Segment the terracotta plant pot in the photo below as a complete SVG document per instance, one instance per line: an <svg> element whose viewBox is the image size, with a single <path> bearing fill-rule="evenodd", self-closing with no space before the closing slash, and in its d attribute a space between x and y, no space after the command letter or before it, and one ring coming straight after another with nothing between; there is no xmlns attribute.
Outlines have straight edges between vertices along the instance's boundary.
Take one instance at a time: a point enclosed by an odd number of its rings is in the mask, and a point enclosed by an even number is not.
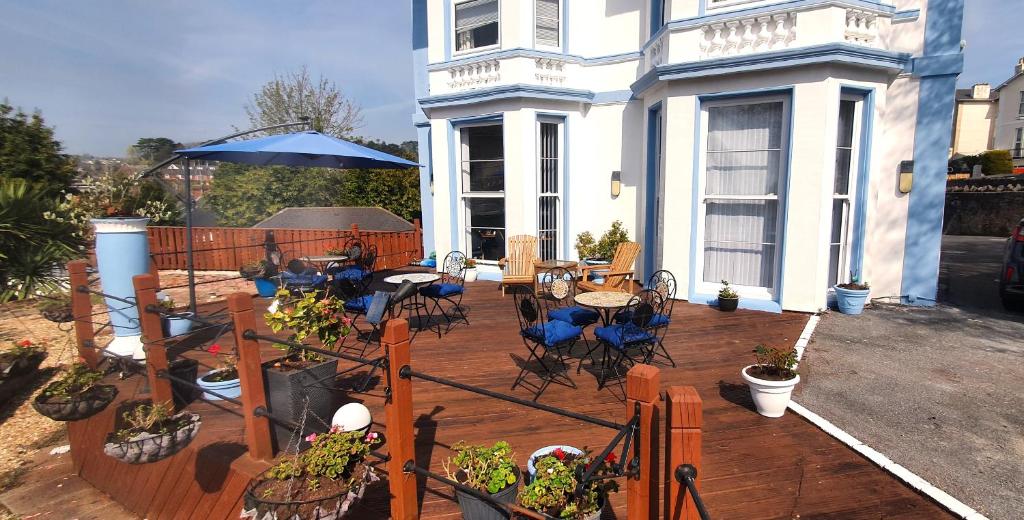
<svg viewBox="0 0 1024 520"><path fill-rule="evenodd" d="M41 392L32 402L33 408L42 415L57 421L71 421L82 420L92 416L106 408L118 394L117 388L112 385L96 385L79 394L67 397L47 397Z"/></svg>

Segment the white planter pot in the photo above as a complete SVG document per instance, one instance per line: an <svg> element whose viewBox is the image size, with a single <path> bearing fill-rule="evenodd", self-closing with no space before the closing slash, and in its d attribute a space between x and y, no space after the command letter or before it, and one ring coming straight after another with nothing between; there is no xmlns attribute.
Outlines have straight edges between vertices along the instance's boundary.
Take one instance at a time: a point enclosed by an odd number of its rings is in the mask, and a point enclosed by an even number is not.
<svg viewBox="0 0 1024 520"><path fill-rule="evenodd" d="M478 272L476 268L467 268L464 273L466 283L467 282L472 282L476 281L478 276Z"/></svg>
<svg viewBox="0 0 1024 520"><path fill-rule="evenodd" d="M751 365L744 368L741 372L742 378L747 382L758 413L764 416L774 418L781 417L784 413L790 400L793 389L800 381L799 375L792 379L784 381L775 381L759 379L749 375L746 371L756 365Z"/></svg>

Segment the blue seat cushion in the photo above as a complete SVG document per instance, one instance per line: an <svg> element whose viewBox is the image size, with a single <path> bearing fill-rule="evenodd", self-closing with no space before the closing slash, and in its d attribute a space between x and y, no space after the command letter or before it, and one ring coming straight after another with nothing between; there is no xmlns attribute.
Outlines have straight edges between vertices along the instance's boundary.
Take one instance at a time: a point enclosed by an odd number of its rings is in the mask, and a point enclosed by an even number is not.
<svg viewBox="0 0 1024 520"><path fill-rule="evenodd" d="M324 275L308 274L296 274L286 271L281 274L283 282L285 286L308 286L317 287L324 284L328 279L328 277Z"/></svg>
<svg viewBox="0 0 1024 520"><path fill-rule="evenodd" d="M343 269L334 276L339 277L354 281L360 281L370 276L372 272L365 271L359 267L348 267Z"/></svg>
<svg viewBox="0 0 1024 520"><path fill-rule="evenodd" d="M351 299L345 301L344 306L345 309L354 312L365 313L369 307L373 297L372 295L364 295L366 296L361 296Z"/></svg>
<svg viewBox="0 0 1024 520"><path fill-rule="evenodd" d="M552 347L567 341L578 339L582 333L582 327L572 325L563 321L551 320L543 324L537 324L523 331L523 335L540 343L548 347Z"/></svg>
<svg viewBox="0 0 1024 520"><path fill-rule="evenodd" d="M663 314L657 314L652 317L649 327L660 327L668 325L670 322L670 318ZM618 323L625 323L630 321L632 317L632 311L620 311L614 316L614 320Z"/></svg>
<svg viewBox="0 0 1024 520"><path fill-rule="evenodd" d="M440 284L434 284L423 287L419 289L419 293L424 296L430 298L441 298L459 294L461 294L464 289L461 285L448 283L442 283Z"/></svg>
<svg viewBox="0 0 1024 520"><path fill-rule="evenodd" d="M595 335L601 340L618 349L638 343L646 343L654 340L654 336L643 329L632 324L615 324L605 327L598 327L595 331Z"/></svg>
<svg viewBox="0 0 1024 520"><path fill-rule="evenodd" d="M564 307L552 310L548 314L548 318L578 326L586 326L595 323L600 320L600 315L594 310L578 306Z"/></svg>

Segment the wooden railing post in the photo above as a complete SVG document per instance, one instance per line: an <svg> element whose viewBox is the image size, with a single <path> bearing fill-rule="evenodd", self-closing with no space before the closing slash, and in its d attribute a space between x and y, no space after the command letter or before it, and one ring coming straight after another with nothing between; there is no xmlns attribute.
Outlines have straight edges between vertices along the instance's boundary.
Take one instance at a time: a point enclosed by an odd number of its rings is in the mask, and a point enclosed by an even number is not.
<svg viewBox="0 0 1024 520"><path fill-rule="evenodd" d="M676 468L683 464L690 464L697 469L696 485L699 490L701 477L702 401L695 388L691 386L672 386L667 391L667 413L665 469L665 513L664 518L672 520L699 520L699 515L691 495L685 491L685 485L679 482L674 476Z"/></svg>
<svg viewBox="0 0 1024 520"><path fill-rule="evenodd" d="M627 512L629 520L656 520L658 511L659 483L660 473L658 465L659 457L659 424L658 401L660 389L660 369L649 365L636 365L627 372L626 391L626 418L631 420L638 406L640 413L639 427L640 433L638 444L639 450L639 475L628 479L627 484Z"/></svg>
<svg viewBox="0 0 1024 520"><path fill-rule="evenodd" d="M234 336L238 359L237 369L240 382L245 426L245 435L249 453L252 458L260 460L269 460L273 458L273 451L269 419L255 415L255 409L267 407L259 342L254 339L245 339L245 331L257 329L252 296L246 293L238 292L228 296L228 307L233 324Z"/></svg>
<svg viewBox="0 0 1024 520"><path fill-rule="evenodd" d="M88 286L87 262L83 260L73 260L66 265L69 273L70 291L72 310L77 348L80 359L89 367L95 369L99 361L99 353L95 346L94 340L95 332L93 325L91 299L88 293L80 292L79 288Z"/></svg>
<svg viewBox="0 0 1024 520"><path fill-rule="evenodd" d="M146 356L146 366L150 387L151 398L154 404L167 403L174 408L173 396L170 381L156 376L161 371L167 371L169 367L162 326L162 318L160 314L146 311L148 307L157 305L156 292L158 288L156 284L156 277L150 274L141 274L133 277L133 282L140 323Z"/></svg>
<svg viewBox="0 0 1024 520"><path fill-rule="evenodd" d="M390 459L387 463L391 498L391 518L398 520L407 520L419 518L415 474L404 470L405 463L414 460L414 447L412 405L412 389L411 380L400 377L401 368L410 365L410 343L408 322L403 319L392 319L385 324L382 341L387 353L390 384L390 396L385 402L386 422L386 436Z"/></svg>

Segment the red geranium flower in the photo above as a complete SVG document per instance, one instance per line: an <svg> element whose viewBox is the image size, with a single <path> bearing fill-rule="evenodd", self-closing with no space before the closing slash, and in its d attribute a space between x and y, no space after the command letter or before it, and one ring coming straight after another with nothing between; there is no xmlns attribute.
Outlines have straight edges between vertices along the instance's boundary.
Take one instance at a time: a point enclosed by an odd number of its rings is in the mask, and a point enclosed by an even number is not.
<svg viewBox="0 0 1024 520"><path fill-rule="evenodd" d="M605 459L605 461L613 465L616 461L616 457L615 453L611 452L610 452Z"/></svg>
<svg viewBox="0 0 1024 520"><path fill-rule="evenodd" d="M28 347L32 345L32 342L28 339L26 338L18 342L18 346L24 347Z"/></svg>
<svg viewBox="0 0 1024 520"><path fill-rule="evenodd" d="M209 347L208 352L214 355L216 355L220 353L221 348L219 344L214 344Z"/></svg>
<svg viewBox="0 0 1024 520"><path fill-rule="evenodd" d="M560 448L556 448L552 453L552 455L556 457L559 461L563 461L566 457L566 453Z"/></svg>

